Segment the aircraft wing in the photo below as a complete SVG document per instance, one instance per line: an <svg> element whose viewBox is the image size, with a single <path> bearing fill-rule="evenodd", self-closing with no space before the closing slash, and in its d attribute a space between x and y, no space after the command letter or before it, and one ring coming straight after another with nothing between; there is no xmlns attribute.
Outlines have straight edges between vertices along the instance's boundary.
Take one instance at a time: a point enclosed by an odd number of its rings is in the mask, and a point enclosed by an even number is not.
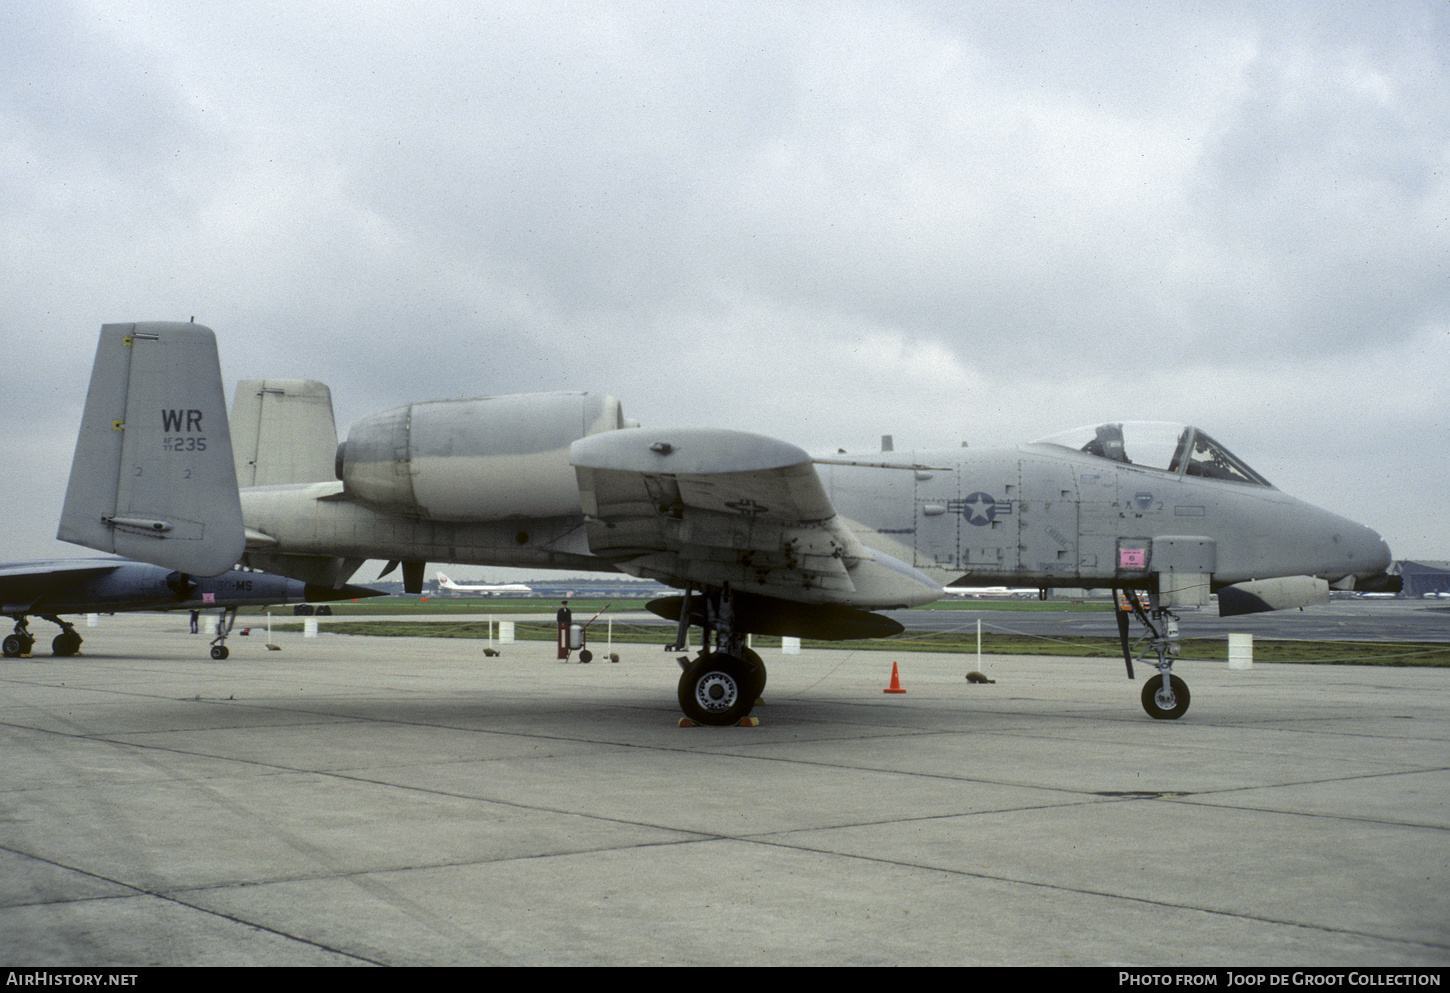
<svg viewBox="0 0 1450 993"><path fill-rule="evenodd" d="M120 560L104 559L59 559L0 564L0 605L5 615L28 612L33 605L76 581L111 573L124 563Z"/></svg>
<svg viewBox="0 0 1450 993"><path fill-rule="evenodd" d="M887 609L931 602L941 596L941 587L916 569L864 546L837 514L807 452L787 443L759 435L720 429L684 429L658 432L635 429L597 434L572 443L570 460L577 473L591 551L630 573L679 585L721 586L802 603L844 605L868 609Z"/></svg>
<svg viewBox="0 0 1450 993"><path fill-rule="evenodd" d="M0 604L4 614L98 612L262 605L356 599L384 595L381 591L349 585L334 589L266 573L231 571L215 577L190 577L163 566L112 558L46 560L0 564Z"/></svg>

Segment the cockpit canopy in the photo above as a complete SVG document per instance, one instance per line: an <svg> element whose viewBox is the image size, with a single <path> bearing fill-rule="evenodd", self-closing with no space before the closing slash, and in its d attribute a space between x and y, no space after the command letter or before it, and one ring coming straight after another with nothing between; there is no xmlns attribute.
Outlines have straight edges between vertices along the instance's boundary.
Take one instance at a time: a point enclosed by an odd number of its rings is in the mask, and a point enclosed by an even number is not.
<svg viewBox="0 0 1450 993"><path fill-rule="evenodd" d="M1270 483L1240 459L1196 427L1172 422L1146 421L1124 421L1077 428L1040 439L1035 443L1062 447L1130 465L1192 476L1220 479L1269 487Z"/></svg>

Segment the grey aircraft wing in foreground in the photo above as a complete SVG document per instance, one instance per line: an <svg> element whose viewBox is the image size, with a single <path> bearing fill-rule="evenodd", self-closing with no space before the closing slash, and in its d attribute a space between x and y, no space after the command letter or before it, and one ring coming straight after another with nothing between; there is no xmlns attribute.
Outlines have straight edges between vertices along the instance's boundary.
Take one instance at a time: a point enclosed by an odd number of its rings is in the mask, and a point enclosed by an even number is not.
<svg viewBox="0 0 1450 993"><path fill-rule="evenodd" d="M426 563L617 571L675 586L683 594L653 602L650 609L679 623L677 645L701 626L700 654L683 662L677 695L685 714L699 723L724 725L748 716L765 682L764 666L745 643L749 633L832 639L888 636L902 626L879 612L931 603L950 586L1103 587L1144 592L1131 600L1149 636L1141 656L1159 670L1142 691L1143 706L1155 718L1178 718L1188 708L1188 686L1170 672L1178 652L1177 610L1202 606L1217 592L1221 614L1277 609L1327 601L1329 589L1389 589L1390 550L1372 529L1289 497L1211 437L1190 426L1153 422L1110 422L1004 450L961 449L819 459L784 441L728 429L643 429L625 418L613 397L582 393L547 393L415 403L357 421L339 446L327 386L302 379L239 382L229 432L211 331L195 325L155 323L103 327L59 537L204 574L196 560L224 569L243 551L247 565L321 585L340 586L370 557L402 564L405 589L420 592ZM1118 623L1130 678L1134 674L1125 613Z"/></svg>
<svg viewBox="0 0 1450 993"><path fill-rule="evenodd" d="M225 659L229 652L224 642L238 607L332 601L382 595L379 591L348 585L338 588L312 586L291 578L235 569L212 577L193 577L162 566L116 558L90 558L22 562L0 565L0 598L4 614L16 621L14 631L3 639L4 657L28 656L36 639L28 629L28 616L39 616L62 628L52 641L52 654L66 657L77 653L83 641L73 624L61 618L60 614L171 610L220 610L224 616L211 648L212 658Z"/></svg>

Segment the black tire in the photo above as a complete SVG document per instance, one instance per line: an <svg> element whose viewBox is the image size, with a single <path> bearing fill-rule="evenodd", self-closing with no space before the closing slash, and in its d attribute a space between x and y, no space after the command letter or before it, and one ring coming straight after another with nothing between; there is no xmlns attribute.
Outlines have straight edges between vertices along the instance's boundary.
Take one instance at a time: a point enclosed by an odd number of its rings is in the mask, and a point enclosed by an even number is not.
<svg viewBox="0 0 1450 993"><path fill-rule="evenodd" d="M212 647L210 652L212 660L225 660L229 655L229 649L224 645L217 645Z"/></svg>
<svg viewBox="0 0 1450 993"><path fill-rule="evenodd" d="M745 649L741 659L749 666L751 677L753 681L753 687L750 692L752 700L758 702L763 695L768 676L764 662L758 654L751 649Z"/></svg>
<svg viewBox="0 0 1450 993"><path fill-rule="evenodd" d="M6 657L18 657L24 654L24 640L18 635L12 634L5 637L3 641L3 655Z"/></svg>
<svg viewBox="0 0 1450 993"><path fill-rule="evenodd" d="M585 649L579 652L579 661L583 664L587 664L591 662L593 658L593 654L589 650Z"/></svg>
<svg viewBox="0 0 1450 993"><path fill-rule="evenodd" d="M1188 710L1191 698L1187 684L1177 676L1170 676L1169 689L1172 695L1171 705L1164 707L1166 701L1160 702L1157 695L1162 684L1161 672L1147 680L1142 691L1141 700L1145 710L1153 719L1172 720L1180 718Z"/></svg>
<svg viewBox="0 0 1450 993"><path fill-rule="evenodd" d="M53 656L72 656L76 654L82 642L80 636L73 632L62 632L53 639L52 646Z"/></svg>
<svg viewBox="0 0 1450 993"><path fill-rule="evenodd" d="M718 651L695 661L685 669L679 681L678 698L682 711L693 723L721 727L736 724L750 713L756 698L751 692L756 680L748 663Z"/></svg>

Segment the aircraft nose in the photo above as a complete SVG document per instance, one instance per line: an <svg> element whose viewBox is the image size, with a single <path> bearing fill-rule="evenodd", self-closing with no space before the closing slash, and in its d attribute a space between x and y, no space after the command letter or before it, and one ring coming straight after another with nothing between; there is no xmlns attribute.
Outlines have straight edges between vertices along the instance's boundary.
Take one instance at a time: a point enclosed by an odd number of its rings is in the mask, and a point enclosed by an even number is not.
<svg viewBox="0 0 1450 993"><path fill-rule="evenodd" d="M1363 578L1385 574L1392 562L1392 555L1388 544L1380 534L1367 526L1345 521L1349 526L1334 536L1340 550L1345 574Z"/></svg>

